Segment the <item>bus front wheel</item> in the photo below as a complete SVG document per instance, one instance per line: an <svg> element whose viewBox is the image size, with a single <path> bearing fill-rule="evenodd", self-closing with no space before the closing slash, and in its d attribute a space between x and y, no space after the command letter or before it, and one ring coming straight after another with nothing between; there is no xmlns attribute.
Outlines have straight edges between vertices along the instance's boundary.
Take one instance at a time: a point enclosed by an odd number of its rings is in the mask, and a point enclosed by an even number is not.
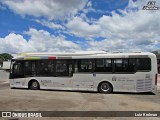
<svg viewBox="0 0 160 120"><path fill-rule="evenodd" d="M113 90L113 88L111 84L107 82L104 82L100 83L98 87L98 91L101 93L107 93L107 94L112 92Z"/></svg>
<svg viewBox="0 0 160 120"><path fill-rule="evenodd" d="M32 80L31 82L30 80L29 87L30 89L34 90L38 90L40 87L38 81L34 80Z"/></svg>

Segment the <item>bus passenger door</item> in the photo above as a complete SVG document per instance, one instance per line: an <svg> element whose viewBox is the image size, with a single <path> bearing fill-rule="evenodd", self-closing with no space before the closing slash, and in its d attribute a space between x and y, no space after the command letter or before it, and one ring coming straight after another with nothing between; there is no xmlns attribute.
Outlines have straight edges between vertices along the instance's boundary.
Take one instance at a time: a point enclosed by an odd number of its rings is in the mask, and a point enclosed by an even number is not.
<svg viewBox="0 0 160 120"><path fill-rule="evenodd" d="M93 75L94 61L91 59L80 59L82 60L77 60L75 64L75 72L73 76L73 90L93 90L94 86L94 81L95 77Z"/></svg>
<svg viewBox="0 0 160 120"><path fill-rule="evenodd" d="M56 76L54 82L53 80L53 84L54 88L58 89L67 90L71 90L72 88L72 83L73 69L73 65L72 61L68 60L57 60L56 63Z"/></svg>
<svg viewBox="0 0 160 120"><path fill-rule="evenodd" d="M75 73L73 79L74 77L73 82L73 90L93 90L94 88L94 79L96 78L93 77L93 73L86 73L88 74L80 73Z"/></svg>

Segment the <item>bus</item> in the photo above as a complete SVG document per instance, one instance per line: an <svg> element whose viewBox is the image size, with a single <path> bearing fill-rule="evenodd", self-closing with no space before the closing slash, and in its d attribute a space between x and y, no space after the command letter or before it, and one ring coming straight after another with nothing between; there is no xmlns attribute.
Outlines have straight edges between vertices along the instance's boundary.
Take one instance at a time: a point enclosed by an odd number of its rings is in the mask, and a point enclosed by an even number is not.
<svg viewBox="0 0 160 120"><path fill-rule="evenodd" d="M57 52L55 53L29 53L21 54L11 60L11 69L9 77L10 79L10 88L27 88L35 90L40 89L64 90L83 91L93 91L102 93L121 92L155 92L157 87L157 63L155 54L151 53L108 53L103 51L84 52L64 53Z"/></svg>

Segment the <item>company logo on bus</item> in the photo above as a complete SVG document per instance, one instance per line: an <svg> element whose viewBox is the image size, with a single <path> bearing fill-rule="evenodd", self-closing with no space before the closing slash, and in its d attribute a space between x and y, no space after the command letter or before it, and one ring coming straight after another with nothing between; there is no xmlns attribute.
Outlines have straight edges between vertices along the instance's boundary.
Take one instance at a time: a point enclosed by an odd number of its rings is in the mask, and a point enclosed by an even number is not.
<svg viewBox="0 0 160 120"><path fill-rule="evenodd" d="M116 77L114 75L112 78L112 81L116 81Z"/></svg>

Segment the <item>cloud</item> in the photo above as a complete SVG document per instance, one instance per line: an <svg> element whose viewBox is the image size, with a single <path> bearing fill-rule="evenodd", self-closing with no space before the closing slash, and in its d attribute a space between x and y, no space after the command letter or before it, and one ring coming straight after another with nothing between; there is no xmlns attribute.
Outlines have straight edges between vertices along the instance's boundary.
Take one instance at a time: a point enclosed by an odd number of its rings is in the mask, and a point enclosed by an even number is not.
<svg viewBox="0 0 160 120"><path fill-rule="evenodd" d="M116 51L123 52L136 52L139 51L137 52L141 51L139 52L149 51L147 52L153 51L157 49L159 49L159 43L157 44L153 44L153 42L149 40L139 41L133 42L135 41L129 40L126 41L122 39L105 39L101 41L88 41L88 45L91 46L86 50L102 50L112 52Z"/></svg>
<svg viewBox="0 0 160 120"><path fill-rule="evenodd" d="M0 53L17 53L24 52L29 51L27 52L34 51L35 51L34 47L29 44L28 43L23 37L23 36L17 34L11 33L9 35L4 38L0 38L0 47L1 45L0 49Z"/></svg>
<svg viewBox="0 0 160 120"><path fill-rule="evenodd" d="M16 13L23 16L28 15L30 15L36 17L44 17L50 19L50 20L55 19L64 19L64 17L68 16L72 16L76 14L79 10L82 10L85 6L87 2L87 0L13 0L0 0L4 5L8 6L8 8L12 10Z"/></svg>
<svg viewBox="0 0 160 120"><path fill-rule="evenodd" d="M115 37L123 39L130 39L132 36L132 39L136 33L137 35L137 33L144 38L144 34L153 32L151 33L159 34L158 32L160 28L160 22L159 24L160 16L160 11L150 11L142 10L143 6L147 4L147 1L140 1L134 2L131 0L130 0L129 4L126 8L125 10L119 10L118 9L119 13L112 11L112 16L103 15L97 20L92 21L90 18L90 22L86 17L86 16L83 12L79 17L77 16L75 17L68 22L67 27L72 34L83 37L107 37L105 38ZM136 11L133 9L131 9L136 7L137 8L138 6L138 10ZM130 9L130 11L127 10ZM153 34L150 35L153 36ZM146 36L149 37L149 35Z"/></svg>
<svg viewBox="0 0 160 120"><path fill-rule="evenodd" d="M43 30L39 30L39 31L33 28L30 28L30 30L26 32L25 33L29 35L30 37L31 35L31 37L28 43L33 46L34 46L34 47L37 51L41 51L43 52L48 51L52 52L57 51L75 51L80 50L80 47L76 44L70 41L67 40L66 41L64 36L56 36L52 35L48 32Z"/></svg>
<svg viewBox="0 0 160 120"><path fill-rule="evenodd" d="M42 24L44 26L48 27L52 29L59 29L64 30L64 27L62 25L54 23L55 22L52 22L44 20L37 20L39 19L35 20L36 22Z"/></svg>
<svg viewBox="0 0 160 120"><path fill-rule="evenodd" d="M76 36L84 38L85 48L87 50L92 50L127 51L149 51L159 49L160 45L160 10L142 10L143 6L146 6L149 0L138 0L134 2L130 0L128 6L123 10L111 11L111 16L103 15L93 20L92 18L88 17L90 12L92 12L97 15L98 14L98 10L92 7L92 2L85 0L79 1L81 0L37 0L30 1L28 0L4 0L6 1L0 0L4 4L16 13L23 16L28 15L37 17L35 21L54 30L60 31L59 33L63 32L67 34L71 34ZM38 30L31 28L24 33L30 36L30 38L28 42L24 39L22 35L12 33L4 38L0 38L4 43L1 42L2 45L7 46L11 46L12 49L16 51L24 51L28 50L35 51L71 51L82 50L79 46L83 42L76 44L68 40L63 36L55 36L44 30ZM68 19L64 22L60 21L60 24L56 24L59 23L54 19L59 19L63 20L66 18ZM156 0L156 6L160 7L160 1ZM25 43L27 47L20 48L16 47L16 45L20 46L24 46ZM105 38L102 40L97 40L98 37ZM39 17L45 18L44 20L37 18ZM12 43L7 43L4 41L9 41ZM22 44L21 42L17 43L22 39ZM91 40L89 41L85 41L86 40ZM13 37L11 40L11 36Z"/></svg>
<svg viewBox="0 0 160 120"><path fill-rule="evenodd" d="M128 44L124 41L120 39L111 39L113 40L109 39L105 39L101 41L89 41L88 44L90 47L86 50L99 50L110 51L110 52L119 50L120 51L124 51L122 50L127 49L132 46Z"/></svg>
<svg viewBox="0 0 160 120"><path fill-rule="evenodd" d="M29 31L27 31L24 33L30 36L30 38L28 41L24 39L22 35L11 33L7 36L4 38L0 38L0 45L1 45L0 49L0 53L6 52L14 54L14 53L29 52L62 52L67 51L65 52L79 51L81 48L76 44L68 40L66 40L64 36L56 36L52 35L48 32L43 30L37 30L33 28L30 28Z"/></svg>
<svg viewBox="0 0 160 120"><path fill-rule="evenodd" d="M133 4L133 6L130 3L129 6L124 10L122 10L118 11L122 14L119 14L113 11L112 16L108 16L104 15L98 19L95 23L101 28L101 32L99 32L99 36L107 38L101 41L89 41L90 48L88 49L93 49L97 48L98 49L102 49L114 51L118 50L123 51L121 50L128 51L140 50L143 51L149 51L157 49L159 49L160 45L160 18L160 10L154 11L142 10L143 6L147 5L147 1L143 2L138 2ZM131 9L131 8L135 8L134 7L138 7L137 11ZM156 6L157 4L158 6L158 0L157 2ZM128 11L128 10L130 7L130 11Z"/></svg>
<svg viewBox="0 0 160 120"><path fill-rule="evenodd" d="M159 30L160 23L158 22L159 18L160 20L159 11L151 13L147 11L142 11L141 9L141 11L130 13L125 13L124 17L118 14L113 12L112 14L112 18L111 16L105 16L105 15L101 17L98 21L99 25L103 28L102 29L112 33L126 33L143 32L145 29L145 32L153 31L157 31L158 28Z"/></svg>
<svg viewBox="0 0 160 120"><path fill-rule="evenodd" d="M82 37L90 37L88 38L98 36L98 34L101 30L100 26L99 26L95 24L90 24L84 21L82 18L78 17L74 17L71 21L68 22L67 27L71 33L77 36Z"/></svg>

